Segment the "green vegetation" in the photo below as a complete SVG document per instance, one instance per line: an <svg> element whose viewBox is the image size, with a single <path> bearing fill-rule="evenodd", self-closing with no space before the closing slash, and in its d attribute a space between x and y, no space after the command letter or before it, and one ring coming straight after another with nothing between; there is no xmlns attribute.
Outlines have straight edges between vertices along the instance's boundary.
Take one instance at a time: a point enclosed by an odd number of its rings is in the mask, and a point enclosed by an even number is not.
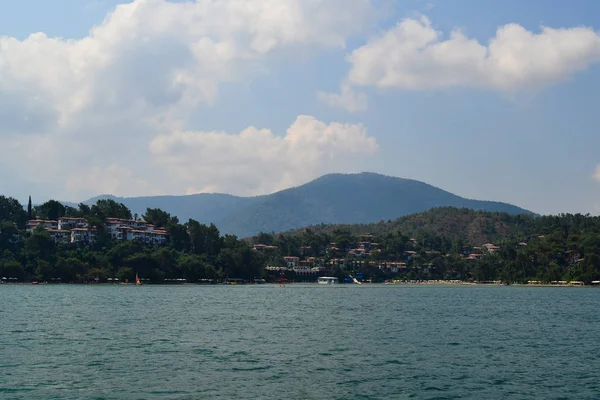
<svg viewBox="0 0 600 400"><path fill-rule="evenodd" d="M115 239L106 228L106 218L137 219L126 206L111 199L100 199L94 205L65 206L52 200L27 211L17 200L0 196L0 277L12 277L22 281L30 280L72 282L106 281L109 277L132 281L135 274L157 284L172 279L184 279L189 282L233 278L251 280L256 278L302 280L314 281L318 275L333 275L343 279L350 275L379 282L389 279L499 281L507 283L526 282L532 280L543 282L566 281L592 282L600 279L600 218L587 215L566 215L537 217L529 214L514 215L448 207L438 208L386 222L358 225L320 225L279 234L262 233L248 240L240 240L234 235L221 235L215 224L206 225L192 219L182 224L177 217L159 208L147 208L141 218L146 222L166 231L169 239L165 245L150 244L137 240L124 241ZM90 243L63 243L53 238L52 233L40 226L28 233L25 229L29 214L47 219L66 217L84 217L95 232L95 240Z"/></svg>
<svg viewBox="0 0 600 400"><path fill-rule="evenodd" d="M342 277L348 274L363 276L378 281L389 279L431 279L517 282L538 281L546 283L556 281L581 281L587 283L600 279L600 218L587 215L567 215L535 217L530 215L512 215L446 207L385 222L361 225L320 225L281 234L261 234L252 238L250 242L274 246L267 252L269 265L281 265L283 256L296 256L314 266L324 266ZM492 243L496 246L481 246Z"/></svg>
<svg viewBox="0 0 600 400"><path fill-rule="evenodd" d="M180 224L178 219L159 209L146 209L145 220L167 230L170 242L164 246L151 245L137 240L125 241L116 240L105 229L103 221L110 217L132 219L131 211L122 204L109 199L98 200L92 207L82 204L77 208L65 206L52 200L30 210L30 214L45 219L55 219L66 216L86 218L89 225L96 228L96 240L89 244L67 243L57 243L46 229L37 226L31 233L24 230L29 214L16 199L0 196L0 277L15 278L19 281L37 280L42 281L76 282L105 281L109 278L132 281L136 274L150 282L161 283L166 279L186 279L189 283L204 279L218 279L235 278L251 280L262 276L264 262L259 254L253 251L247 243L229 235L222 236L214 225L207 226L193 220Z"/></svg>

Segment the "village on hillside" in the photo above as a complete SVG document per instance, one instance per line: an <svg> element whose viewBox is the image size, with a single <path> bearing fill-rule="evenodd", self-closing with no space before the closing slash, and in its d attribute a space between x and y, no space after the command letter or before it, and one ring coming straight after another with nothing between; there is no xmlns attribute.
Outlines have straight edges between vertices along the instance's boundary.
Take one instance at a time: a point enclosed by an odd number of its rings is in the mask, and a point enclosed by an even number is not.
<svg viewBox="0 0 600 400"><path fill-rule="evenodd" d="M362 271L369 269L379 270L383 276L413 276L422 279L429 279L438 272L434 261L455 256L467 267L467 275L472 275L468 270L481 260L500 251L502 247L491 243L486 243L480 246L466 246L456 255L446 254L420 246L416 238L410 238L404 245L405 250L393 260L383 255L382 245L374 241L376 236L367 233L359 236L357 246L343 247L335 242L330 242L326 247L315 254L315 249L310 246L300 246L296 255L285 255L281 257L275 256L281 252L278 246L259 243L253 246L254 251L264 254L266 259L270 259L265 268L270 274L291 276L298 280L313 280L322 275L336 270L353 271L360 277ZM561 257L566 265L577 265L583 261L580 252L573 250L568 250ZM525 242L519 242L515 247L525 249L529 244ZM544 240L544 235L535 236L535 240ZM454 275L457 271L449 270L449 276ZM567 282L557 280L552 282L558 284ZM540 283L533 280L528 283Z"/></svg>
<svg viewBox="0 0 600 400"><path fill-rule="evenodd" d="M77 243L86 244L93 243L96 239L96 228L89 225L87 219L83 218L60 217L56 220L48 220L36 219L27 221L26 230L32 233L36 228L40 227L47 231L56 243ZM167 232L143 221L114 218L107 218L104 222L104 226L107 232L115 239L124 241L139 240L146 243L162 245L167 243Z"/></svg>
<svg viewBox="0 0 600 400"><path fill-rule="evenodd" d="M335 242L331 242L320 256L303 256L313 251L311 246L303 246L299 248L299 256L293 256L289 255L283 256L283 262L278 263L282 265L270 265L266 266L267 271L276 272L292 272L299 277L308 277L320 275L330 270L334 267L356 269L362 265L368 263L387 273L396 274L409 272L412 266L424 274L429 274L432 267L432 263L420 263L416 265L411 265L420 248L415 238L410 238L406 247L411 249L403 251L403 258L394 261L384 260L378 260L378 256L382 251L379 243L373 242L374 235L368 233L361 235L361 240L356 248L340 248ZM469 249L472 253L465 251L462 257L466 260L479 260L486 255L495 253L501 247L488 243L481 246L476 246ZM261 253L278 252L278 246L261 244L253 245L253 250ZM425 251L430 255L439 255L438 251ZM526 243L520 243L521 246L526 246Z"/></svg>

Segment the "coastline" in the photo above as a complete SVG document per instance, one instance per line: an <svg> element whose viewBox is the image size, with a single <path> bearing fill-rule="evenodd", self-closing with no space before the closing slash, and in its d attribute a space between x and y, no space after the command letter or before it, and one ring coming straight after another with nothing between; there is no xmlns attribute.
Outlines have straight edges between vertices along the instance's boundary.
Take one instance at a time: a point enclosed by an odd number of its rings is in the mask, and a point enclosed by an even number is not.
<svg viewBox="0 0 600 400"><path fill-rule="evenodd" d="M334 286L363 286L367 287L372 286L467 286L490 287L506 286L525 287L600 287L600 284L596 283L586 285L582 282L550 283L520 283L506 284L499 282L480 282L458 281L433 280L429 281L405 281L383 282L361 282L360 284L346 283L338 284ZM209 286L274 286L278 287L283 286L324 286L314 282L288 282L284 283L268 282L258 284L253 282L243 283L235 283L223 282L210 284L189 282L173 284L174 283L146 283L142 285L138 285L134 282L125 283L101 282L91 282L87 283L83 282L73 283L37 282L1 282L0 286L50 285L51 286L129 286Z"/></svg>

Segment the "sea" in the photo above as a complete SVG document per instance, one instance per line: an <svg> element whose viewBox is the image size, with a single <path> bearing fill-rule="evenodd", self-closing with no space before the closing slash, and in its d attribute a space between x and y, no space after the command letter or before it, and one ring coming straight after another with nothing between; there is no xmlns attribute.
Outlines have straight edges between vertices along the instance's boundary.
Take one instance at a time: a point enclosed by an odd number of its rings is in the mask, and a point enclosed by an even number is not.
<svg viewBox="0 0 600 400"><path fill-rule="evenodd" d="M0 399L411 399L600 399L600 290L596 288L441 285L264 285L202 286L64 285L0 285Z"/></svg>

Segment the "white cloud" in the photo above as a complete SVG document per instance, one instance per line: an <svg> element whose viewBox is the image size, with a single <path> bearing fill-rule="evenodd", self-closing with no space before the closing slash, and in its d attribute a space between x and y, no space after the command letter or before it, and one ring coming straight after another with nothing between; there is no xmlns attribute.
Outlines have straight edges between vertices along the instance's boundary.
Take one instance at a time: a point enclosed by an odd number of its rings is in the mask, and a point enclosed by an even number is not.
<svg viewBox="0 0 600 400"><path fill-rule="evenodd" d="M114 163L104 167L96 166L84 169L67 177L66 184L67 190L76 193L95 192L99 194L110 194L117 193L122 196L135 196L142 193L158 195L163 193L158 192L152 188L148 180L139 177L126 167Z"/></svg>
<svg viewBox="0 0 600 400"><path fill-rule="evenodd" d="M370 86L416 90L423 90L456 86L473 86L508 91L542 87L564 79L600 61L600 36L590 28L579 27L563 29L543 27L539 33L529 31L517 24L509 24L499 27L495 35L486 46L456 30L447 38L433 28L428 18L423 17L419 20L407 19L350 53L348 60L351 64L348 82L356 86Z"/></svg>
<svg viewBox="0 0 600 400"><path fill-rule="evenodd" d="M595 180L600 181L600 164L598 164L594 172L593 177Z"/></svg>
<svg viewBox="0 0 600 400"><path fill-rule="evenodd" d="M366 111L368 107L368 100L366 94L354 90L347 85L342 85L340 94L334 93L318 92L317 95L319 100L333 107L341 108L351 112L355 112Z"/></svg>
<svg viewBox="0 0 600 400"><path fill-rule="evenodd" d="M14 149L0 160L0 168L8 168L22 162L27 165L15 172L32 183L57 181L54 197L66 198L110 192L120 195L147 194L158 192L181 193L188 186L180 187L153 170L153 161L148 152L148 143L159 134L189 129L188 121L198 107L215 101L220 84L251 80L254 76L267 73L274 57L304 56L307 50L344 47L347 37L364 31L377 14L370 0L353 0L352 7L348 7L346 0L247 0L170 2L165 0L135 0L118 6L83 39L68 39L36 33L23 40L0 35L0 147ZM110 183L111 176L118 177L119 182Z"/></svg>
<svg viewBox="0 0 600 400"><path fill-rule="evenodd" d="M311 116L299 116L287 131L285 136L276 136L270 130L248 127L238 134L233 135L222 132L203 132L183 131L157 137L151 142L150 150L158 162L166 167L167 173L190 193L205 192L222 192L249 195L266 193L303 183L322 174L352 167L362 158L375 154L378 148L376 140L368 136L365 128L361 125L335 123L327 124Z"/></svg>
<svg viewBox="0 0 600 400"><path fill-rule="evenodd" d="M87 109L96 113L128 110L133 115L150 110L154 113L168 114L173 107L193 107L199 103L213 100L217 93L219 83L244 79L261 70L259 62L264 55L285 47L343 47L347 36L360 31L373 15L370 0L355 0L352 7L342 7L342 0L240 0L173 3L163 0L138 0L119 6L85 38L78 40L48 37L42 33L36 33L21 41L8 37L0 37L0 93L18 94L28 99L41 98L62 116L58 122L66 123L73 114Z"/></svg>

